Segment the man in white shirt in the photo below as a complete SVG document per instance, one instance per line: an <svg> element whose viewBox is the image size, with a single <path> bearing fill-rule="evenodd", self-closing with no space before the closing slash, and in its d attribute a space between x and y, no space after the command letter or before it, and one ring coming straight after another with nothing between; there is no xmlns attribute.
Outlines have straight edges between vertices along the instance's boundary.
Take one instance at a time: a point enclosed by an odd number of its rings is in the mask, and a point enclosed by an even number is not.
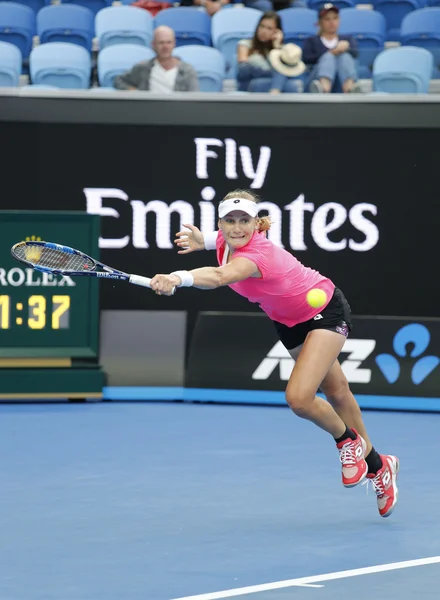
<svg viewBox="0 0 440 600"><path fill-rule="evenodd" d="M115 78L114 85L116 89L125 90L143 90L159 93L170 93L174 91L199 91L199 86L197 74L193 67L172 54L175 47L175 33L169 26L159 26L155 31L152 46L156 53L156 58L138 63L129 71Z"/></svg>

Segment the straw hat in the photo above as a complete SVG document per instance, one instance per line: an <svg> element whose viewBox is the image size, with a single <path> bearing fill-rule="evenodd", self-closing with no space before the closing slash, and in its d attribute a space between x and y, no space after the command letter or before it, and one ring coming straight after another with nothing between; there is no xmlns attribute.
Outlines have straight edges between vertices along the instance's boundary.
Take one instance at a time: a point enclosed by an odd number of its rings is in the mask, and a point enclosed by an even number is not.
<svg viewBox="0 0 440 600"><path fill-rule="evenodd" d="M269 59L274 69L284 75L291 77L295 77L299 76L305 72L306 66L302 60L302 50L297 44L289 43L284 45L281 49L272 49L269 54Z"/></svg>

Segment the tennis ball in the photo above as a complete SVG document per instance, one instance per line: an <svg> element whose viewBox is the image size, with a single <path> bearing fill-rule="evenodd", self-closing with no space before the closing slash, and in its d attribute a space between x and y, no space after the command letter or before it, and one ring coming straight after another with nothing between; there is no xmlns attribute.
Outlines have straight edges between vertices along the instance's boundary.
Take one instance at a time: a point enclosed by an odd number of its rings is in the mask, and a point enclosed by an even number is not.
<svg viewBox="0 0 440 600"><path fill-rule="evenodd" d="M322 289L314 289L310 290L307 294L306 298L309 305L314 308L318 308L323 306L327 300L327 295Z"/></svg>

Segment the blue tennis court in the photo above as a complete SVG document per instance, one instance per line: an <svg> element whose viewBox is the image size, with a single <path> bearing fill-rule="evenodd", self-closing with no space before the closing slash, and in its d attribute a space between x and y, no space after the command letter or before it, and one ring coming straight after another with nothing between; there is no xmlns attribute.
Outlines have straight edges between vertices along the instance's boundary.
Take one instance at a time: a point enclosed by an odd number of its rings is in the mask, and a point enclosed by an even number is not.
<svg viewBox="0 0 440 600"><path fill-rule="evenodd" d="M348 595L364 600L377 597L390 599L437 598L440 578L440 539L438 466L440 414L367 412L363 415L377 450L398 455L401 461L399 504L390 519L379 518L374 492L363 487L343 489L337 452L330 437L309 423L294 416L287 408L228 406L181 403L103 403L98 404L1 405L0 517L1 521L0 566L0 599L7 600L166 600L195 597L201 600L241 596L254 600L328 600Z"/></svg>

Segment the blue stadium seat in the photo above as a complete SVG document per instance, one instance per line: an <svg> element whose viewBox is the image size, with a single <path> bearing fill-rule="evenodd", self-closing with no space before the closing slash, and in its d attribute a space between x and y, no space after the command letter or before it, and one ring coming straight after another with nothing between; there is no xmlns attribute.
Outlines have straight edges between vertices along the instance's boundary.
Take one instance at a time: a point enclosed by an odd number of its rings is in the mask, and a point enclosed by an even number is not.
<svg viewBox="0 0 440 600"><path fill-rule="evenodd" d="M0 87L14 87L18 86L22 67L22 55L18 47L13 44L6 42L0 42Z"/></svg>
<svg viewBox="0 0 440 600"><path fill-rule="evenodd" d="M336 6L341 10L347 8L354 8L356 4L356 0L332 0L332 4ZM323 6L327 2L324 0L308 0L308 7L313 10L319 11Z"/></svg>
<svg viewBox="0 0 440 600"><path fill-rule="evenodd" d="M372 74L372 66L376 57L384 48L386 32L386 21L383 15L377 11L352 8L347 8L340 11L340 22L339 33L342 35L352 35L357 41L359 50L358 65L358 73L360 78L371 78Z"/></svg>
<svg viewBox="0 0 440 600"><path fill-rule="evenodd" d="M155 18L155 27L166 25L170 27L174 30L176 37L176 46L193 45L200 45L211 46L211 19L207 13L191 7L177 7L160 11Z"/></svg>
<svg viewBox="0 0 440 600"><path fill-rule="evenodd" d="M32 48L33 37L36 33L36 21L34 11L24 5L12 2L0 2L0 41L4 41L12 44L18 47L24 60L28 57Z"/></svg>
<svg viewBox="0 0 440 600"><path fill-rule="evenodd" d="M108 6L107 0L62 0L62 4L74 4L91 10L95 16L99 11Z"/></svg>
<svg viewBox="0 0 440 600"><path fill-rule="evenodd" d="M263 13L257 9L240 7L227 10L221 10L214 14L211 19L211 31L213 44L224 56L226 61L227 77L234 78L236 73L237 42L241 39L248 39L252 38L258 23Z"/></svg>
<svg viewBox="0 0 440 600"><path fill-rule="evenodd" d="M143 61L152 59L156 54L151 48L134 44L121 44L106 47L99 52L97 61L98 79L101 87L112 87L114 78L131 69L137 63Z"/></svg>
<svg viewBox="0 0 440 600"><path fill-rule="evenodd" d="M311 36L316 35L317 29L316 25L318 18L317 12L308 8L286 8L278 11L282 23L282 27L284 34L284 43L294 43L302 48L305 40L306 39Z"/></svg>
<svg viewBox="0 0 440 600"><path fill-rule="evenodd" d="M433 58L431 53L427 50L422 48L408 47L400 47L387 49L377 56L373 66L373 90L377 92L402 93L406 94L417 93L428 93L430 80L433 66Z"/></svg>
<svg viewBox="0 0 440 600"><path fill-rule="evenodd" d="M401 29L401 41L402 45L420 47L425 48L432 53L434 60L434 68L432 78L440 78L440 8L425 8L410 13L403 19Z"/></svg>
<svg viewBox="0 0 440 600"><path fill-rule="evenodd" d="M48 6L40 10L37 16L37 32L41 43L56 42L66 42L79 45L90 51L92 50L92 42L94 35L94 15L90 10L80 6L65 4L67 5L58 5Z"/></svg>
<svg viewBox="0 0 440 600"><path fill-rule="evenodd" d="M185 46L174 49L174 54L186 62L193 66L197 73L199 81L200 91L205 92L219 92L223 91L223 82L225 78L226 70L226 65L224 56L218 49L206 47L202 48L196 45L194 46Z"/></svg>
<svg viewBox="0 0 440 600"><path fill-rule="evenodd" d="M36 84L51 85L61 88L74 89L84 89L89 88L90 84L91 68L91 57L89 52L83 48L74 44L59 42L51 42L36 47L31 51L30 58L30 74L32 83Z"/></svg>
<svg viewBox="0 0 440 600"><path fill-rule="evenodd" d="M149 12L141 8L128 6L119 6L115 7L108 7L98 12L95 19L95 31L99 41L99 48L102 49L108 46L122 43L137 44L147 46L151 45L153 33L153 19Z"/></svg>
<svg viewBox="0 0 440 600"><path fill-rule="evenodd" d="M48 3L47 0L13 0L13 2L19 4L24 5L34 11L35 14Z"/></svg>
<svg viewBox="0 0 440 600"><path fill-rule="evenodd" d="M409 13L422 7L418 0L373 0L373 6L375 10L381 13L385 17L387 24L386 41L400 41L400 29L403 18ZM421 0L422 3L425 0Z"/></svg>

